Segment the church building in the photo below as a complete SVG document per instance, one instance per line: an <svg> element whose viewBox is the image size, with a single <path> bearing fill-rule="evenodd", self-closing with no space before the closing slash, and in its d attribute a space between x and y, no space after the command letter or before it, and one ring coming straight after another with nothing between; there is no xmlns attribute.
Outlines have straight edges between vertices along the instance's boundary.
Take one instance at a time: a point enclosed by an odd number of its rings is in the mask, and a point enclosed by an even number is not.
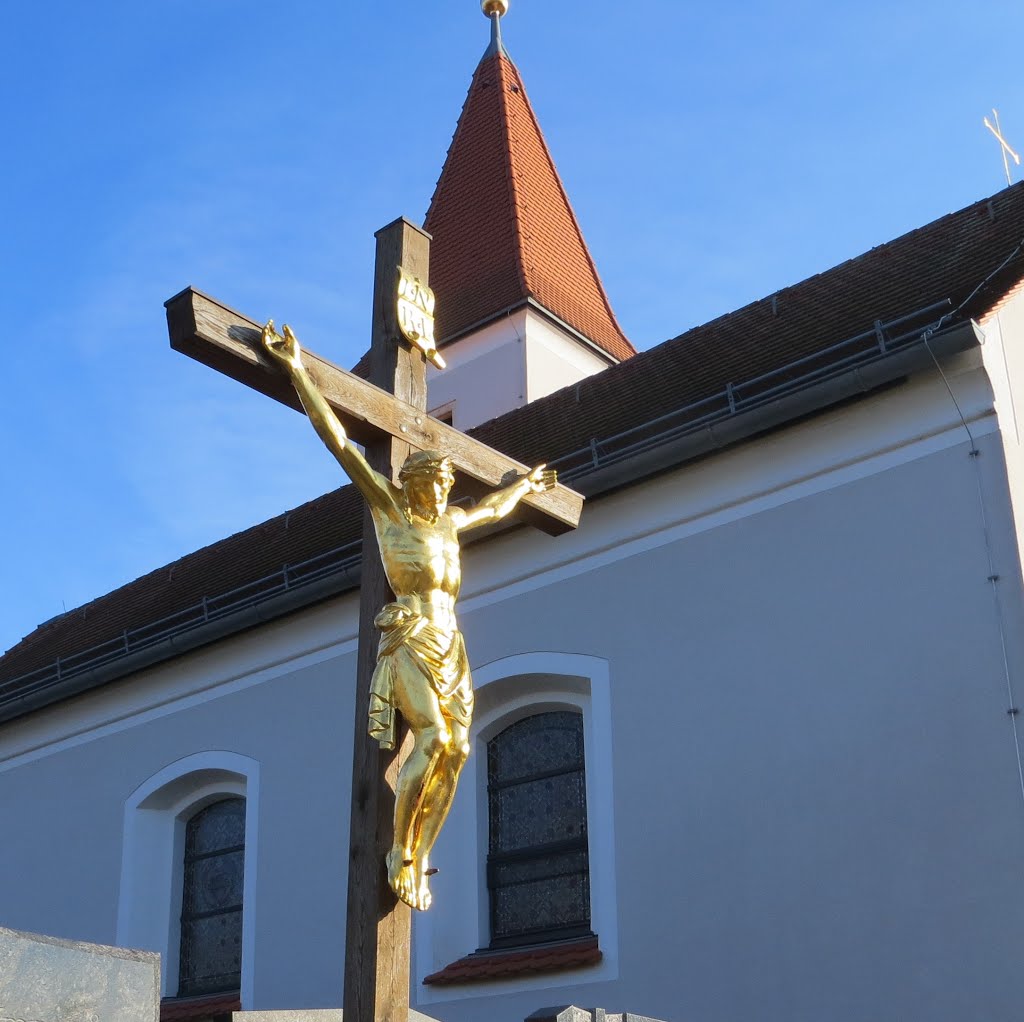
<svg viewBox="0 0 1024 1022"><path fill-rule="evenodd" d="M1019 713L1024 687L1024 453L1016 407L1024 408L1024 183L639 353L620 328L495 15L426 218L443 372L430 371L429 412L526 465L546 462L587 499L579 529L551 537L513 519L465 548L460 616L477 691L469 760L434 856L434 907L414 918L411 1006L439 1022L518 1022L550 1004L632 1013L669 1022L1017 1019L1024 945L1024 790ZM234 1011L341 1007L360 573L363 560L361 497L351 484L169 564L38 628L0 658L0 926L161 952L164 1020L221 1021Z"/></svg>

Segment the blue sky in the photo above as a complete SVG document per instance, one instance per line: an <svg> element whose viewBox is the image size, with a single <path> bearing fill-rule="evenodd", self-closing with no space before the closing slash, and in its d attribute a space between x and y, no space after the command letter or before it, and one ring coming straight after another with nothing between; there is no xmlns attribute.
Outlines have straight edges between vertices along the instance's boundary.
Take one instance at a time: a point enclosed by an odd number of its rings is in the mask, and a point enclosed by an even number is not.
<svg viewBox="0 0 1024 1022"><path fill-rule="evenodd" d="M488 29L475 0L416 3L232 0L79 3L39 0L5 10L5 58L0 74L6 147L0 192L0 242L6 311L0 432L5 518L0 576L0 651L37 625L190 551L312 498L341 482L338 471L300 417L169 350L162 302L190 283L256 318L288 319L306 345L348 367L367 346L374 231L400 214L422 220ZM1024 4L999 1L826 4L805 2L692 4L654 0L576 4L515 0L503 28L621 323L638 348L646 348L998 190L1005 183L998 148L980 121L996 105L1008 138L1024 150L1024 89L1020 58Z"/></svg>

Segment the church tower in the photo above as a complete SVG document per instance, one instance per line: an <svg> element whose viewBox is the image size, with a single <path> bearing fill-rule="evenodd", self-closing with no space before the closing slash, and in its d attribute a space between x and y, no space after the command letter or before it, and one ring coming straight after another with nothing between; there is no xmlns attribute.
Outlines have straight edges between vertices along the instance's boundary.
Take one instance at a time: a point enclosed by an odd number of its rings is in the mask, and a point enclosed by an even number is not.
<svg viewBox="0 0 1024 1022"><path fill-rule="evenodd" d="M491 42L476 69L424 226L432 236L431 284L438 297L436 335L449 367L442 373L430 372L430 411L463 430L583 379L636 353L618 325L516 68L502 42L500 20L508 8L507 0L484 0L483 8L491 23Z"/></svg>

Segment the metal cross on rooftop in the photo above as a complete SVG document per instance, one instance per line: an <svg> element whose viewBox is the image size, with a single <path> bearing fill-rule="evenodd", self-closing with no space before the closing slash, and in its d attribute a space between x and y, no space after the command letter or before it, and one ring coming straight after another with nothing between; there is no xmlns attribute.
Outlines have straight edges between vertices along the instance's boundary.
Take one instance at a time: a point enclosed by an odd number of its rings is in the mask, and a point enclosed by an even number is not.
<svg viewBox="0 0 1024 1022"><path fill-rule="evenodd" d="M995 137L1000 143L1007 185L1012 184L1012 180L1008 157L1012 157L1015 163L1019 166L1021 162L1021 158L1013 149L1005 139L1002 134L997 110L993 107L992 112L994 124L990 122L987 116L983 118L983 124Z"/></svg>

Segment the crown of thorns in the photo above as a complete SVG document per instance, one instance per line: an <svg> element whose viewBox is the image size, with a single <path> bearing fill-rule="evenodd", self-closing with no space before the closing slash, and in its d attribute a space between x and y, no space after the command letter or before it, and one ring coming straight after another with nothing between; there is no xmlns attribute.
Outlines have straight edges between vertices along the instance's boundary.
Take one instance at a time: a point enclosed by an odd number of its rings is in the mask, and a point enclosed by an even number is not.
<svg viewBox="0 0 1024 1022"><path fill-rule="evenodd" d="M401 481L414 476L433 475L440 471L453 476L454 474L451 458L436 451L417 451L408 457L400 470L399 477Z"/></svg>

